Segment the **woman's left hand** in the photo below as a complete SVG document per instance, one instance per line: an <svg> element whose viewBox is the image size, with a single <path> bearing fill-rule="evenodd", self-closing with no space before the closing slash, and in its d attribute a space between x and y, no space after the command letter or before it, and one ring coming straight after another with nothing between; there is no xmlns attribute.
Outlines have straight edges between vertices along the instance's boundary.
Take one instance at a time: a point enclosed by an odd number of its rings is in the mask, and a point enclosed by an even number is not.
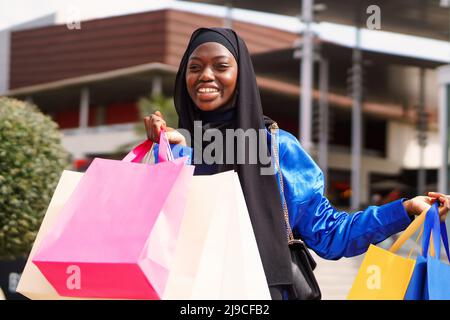
<svg viewBox="0 0 450 320"><path fill-rule="evenodd" d="M407 200L403 202L404 207L408 214L412 216L415 215L419 215L425 210L429 209L432 204L436 201L440 201L439 212L442 221L444 221L450 209L450 196L435 192L429 192L427 196L417 196L411 199Z"/></svg>

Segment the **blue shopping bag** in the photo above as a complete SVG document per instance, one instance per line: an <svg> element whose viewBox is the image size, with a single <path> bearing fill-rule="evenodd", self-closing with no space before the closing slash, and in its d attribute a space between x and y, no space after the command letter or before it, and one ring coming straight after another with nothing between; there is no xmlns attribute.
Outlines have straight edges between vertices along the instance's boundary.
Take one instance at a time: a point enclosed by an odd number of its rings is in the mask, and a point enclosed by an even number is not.
<svg viewBox="0 0 450 320"><path fill-rule="evenodd" d="M427 213L424 224L422 244L422 254L417 257L415 268L405 295L405 300L450 300L450 265L440 261L441 241L441 236L448 259L450 263L448 239L445 222L440 223L437 202L431 206ZM429 256L430 238L433 237L433 242L435 247L436 257Z"/></svg>

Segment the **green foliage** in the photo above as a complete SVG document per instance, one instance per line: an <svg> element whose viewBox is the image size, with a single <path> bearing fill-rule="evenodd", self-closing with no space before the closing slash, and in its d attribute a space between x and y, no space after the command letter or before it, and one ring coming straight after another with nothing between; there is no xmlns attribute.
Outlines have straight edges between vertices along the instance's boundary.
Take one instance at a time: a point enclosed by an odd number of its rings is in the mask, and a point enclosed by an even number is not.
<svg viewBox="0 0 450 320"><path fill-rule="evenodd" d="M140 119L142 119L147 116L159 110L163 115L164 119L169 127L177 128L178 124L178 116L174 106L173 99L172 97L168 98L163 95L156 95L154 96L149 96L140 98L138 102L138 106L140 114ZM139 126L140 130L145 134L145 128L142 122Z"/></svg>
<svg viewBox="0 0 450 320"><path fill-rule="evenodd" d="M162 113L168 127L177 128L178 126L178 117L173 101L173 97L167 97L163 95L153 95L155 96L148 95L139 99L137 103L139 111L139 121L135 127L135 131L139 138L135 141L126 144L119 147L118 152L122 153L127 152L134 146L141 141L146 138L145 126L143 121L144 117L148 116L158 111Z"/></svg>
<svg viewBox="0 0 450 320"><path fill-rule="evenodd" d="M69 155L63 148L60 141L61 137L56 123L52 121L50 117L44 115L34 106L15 99L0 97L0 258L14 258L27 255L30 251L40 225L62 171L68 164Z"/></svg>

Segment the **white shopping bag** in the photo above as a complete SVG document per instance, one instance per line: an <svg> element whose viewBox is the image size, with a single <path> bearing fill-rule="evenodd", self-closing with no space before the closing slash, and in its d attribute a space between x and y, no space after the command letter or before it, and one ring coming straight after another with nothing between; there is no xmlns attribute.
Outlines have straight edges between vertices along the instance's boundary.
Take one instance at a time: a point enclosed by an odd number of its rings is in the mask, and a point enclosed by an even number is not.
<svg viewBox="0 0 450 320"><path fill-rule="evenodd" d="M42 241L50 230L57 219L59 213L64 205L67 201L79 182L84 173L64 170L61 176L50 203L36 238L32 249L22 274L16 291L31 299L43 299L47 300L58 299L71 299L69 298L59 296L56 291L32 261L33 258Z"/></svg>
<svg viewBox="0 0 450 320"><path fill-rule="evenodd" d="M188 198L187 211L182 224L174 262L171 269L169 279L163 299L271 299L259 252L245 201L237 174L233 170L209 176L194 176Z"/></svg>

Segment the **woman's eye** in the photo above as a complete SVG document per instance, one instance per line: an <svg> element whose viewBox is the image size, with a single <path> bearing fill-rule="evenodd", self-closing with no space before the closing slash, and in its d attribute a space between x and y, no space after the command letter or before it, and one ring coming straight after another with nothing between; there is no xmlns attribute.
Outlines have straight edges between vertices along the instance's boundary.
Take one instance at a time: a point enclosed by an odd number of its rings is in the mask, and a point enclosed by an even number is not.
<svg viewBox="0 0 450 320"><path fill-rule="evenodd" d="M228 64L218 64L216 67L217 69L222 70L226 70L229 66Z"/></svg>
<svg viewBox="0 0 450 320"><path fill-rule="evenodd" d="M199 70L201 68L197 65L191 65L190 67L189 65L189 70L191 71L195 71L194 72Z"/></svg>

